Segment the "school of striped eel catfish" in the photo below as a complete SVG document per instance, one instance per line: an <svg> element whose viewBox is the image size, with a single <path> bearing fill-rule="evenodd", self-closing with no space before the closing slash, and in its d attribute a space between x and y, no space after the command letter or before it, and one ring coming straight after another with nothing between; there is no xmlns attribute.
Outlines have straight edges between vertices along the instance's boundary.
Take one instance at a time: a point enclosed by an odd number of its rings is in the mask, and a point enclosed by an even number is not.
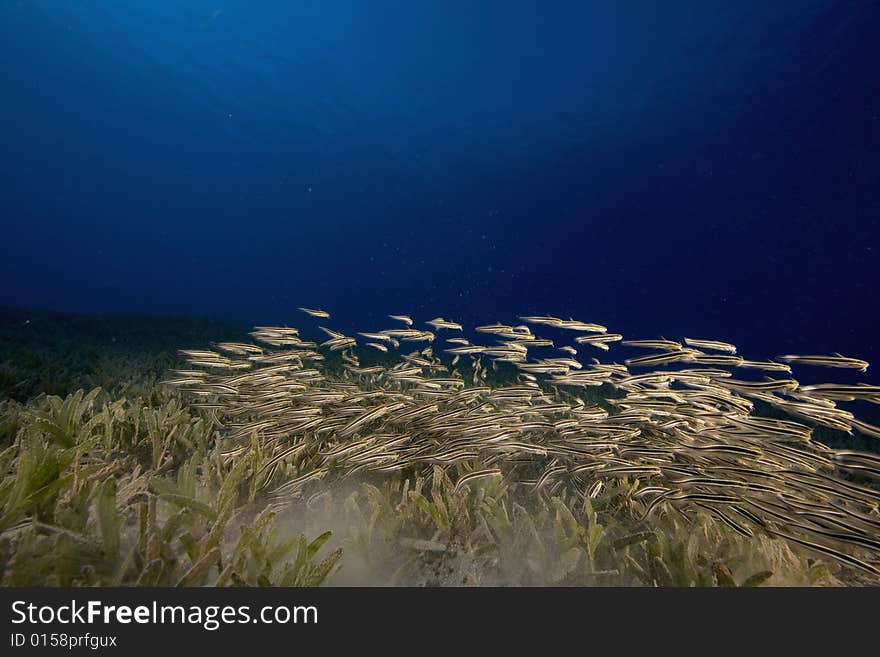
<svg viewBox="0 0 880 657"><path fill-rule="evenodd" d="M837 403L859 400L880 404L880 385L802 384L789 375L795 365L867 370L868 362L839 355L786 355L771 361L749 361L738 355L734 345L712 340L627 340L600 325L546 316L521 317L518 325L491 324L474 328L481 345L466 339L460 324L439 317L424 324L432 330L415 328L409 315L391 315L396 327L351 336L320 326L329 339L320 343L304 339L296 327L259 325L250 335L259 343L223 342L211 349L181 351L192 369L174 371L168 382L196 396L195 406L205 409L223 430L227 457L242 456L258 444L266 458L258 477L274 506L285 506L315 482L365 473L394 473L434 465L458 473L457 488L483 477L502 476L519 485L554 491L566 486L593 498L615 477L639 478L636 496L646 519L662 504L684 515L700 507L743 536L763 532L875 575L880 575L880 454L831 447L811 438L816 426L880 439L880 428L861 420ZM581 349L609 351L615 343L650 351L620 363L604 363L595 358L575 359ZM552 327L574 338L561 346L532 332L532 327ZM300 308L315 321L330 319L326 310ZM736 370L751 370L761 377L733 377ZM497 384L495 370L515 373ZM774 411L755 414L756 402Z"/></svg>

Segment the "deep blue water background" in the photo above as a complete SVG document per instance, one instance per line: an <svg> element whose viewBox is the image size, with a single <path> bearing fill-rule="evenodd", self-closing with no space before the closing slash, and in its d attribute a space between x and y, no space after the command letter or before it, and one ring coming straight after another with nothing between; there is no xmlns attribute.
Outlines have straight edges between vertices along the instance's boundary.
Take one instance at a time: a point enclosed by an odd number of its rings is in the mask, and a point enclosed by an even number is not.
<svg viewBox="0 0 880 657"><path fill-rule="evenodd" d="M468 323L512 320L517 313L547 313L603 323L632 337L688 336L733 340L747 356L833 351L880 361L878 283L880 279L880 4L873 2L770 1L614 2L425 2L82 0L2 1L0 5L0 217L2 224L0 304L77 312L217 315L252 322L301 322L298 305L328 308L338 329L380 329L388 312L407 312L424 321L438 315Z"/></svg>

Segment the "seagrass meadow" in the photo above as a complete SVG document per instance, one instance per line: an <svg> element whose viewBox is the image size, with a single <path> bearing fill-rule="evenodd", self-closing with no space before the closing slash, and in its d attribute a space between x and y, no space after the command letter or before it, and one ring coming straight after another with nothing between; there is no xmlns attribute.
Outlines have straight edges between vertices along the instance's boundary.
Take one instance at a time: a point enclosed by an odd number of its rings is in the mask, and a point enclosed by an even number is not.
<svg viewBox="0 0 880 657"><path fill-rule="evenodd" d="M880 584L880 532L877 429L860 411L880 400L880 390L868 383L801 384L796 377L803 368L832 375L868 364L836 354L749 361L727 343L701 339L632 339L595 324L544 316L467 328L445 318L388 317L386 325L337 330L327 311L293 308L289 325L255 327L206 319L77 316L6 310L0 314L0 579L3 586L859 586Z"/></svg>

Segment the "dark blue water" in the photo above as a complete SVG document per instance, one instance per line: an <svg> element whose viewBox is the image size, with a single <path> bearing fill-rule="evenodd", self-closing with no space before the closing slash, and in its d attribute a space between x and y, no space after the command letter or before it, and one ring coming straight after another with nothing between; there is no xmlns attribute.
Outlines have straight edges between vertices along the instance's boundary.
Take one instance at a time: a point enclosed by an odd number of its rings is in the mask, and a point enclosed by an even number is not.
<svg viewBox="0 0 880 657"><path fill-rule="evenodd" d="M735 341L746 356L833 351L880 360L878 287L880 246L880 5L875 2L510 2L306 2L121 0L5 1L0 4L0 219L2 226L0 304L69 311L209 314L256 322L300 322L299 305L328 308L339 328L379 329L387 312L407 312L424 321L438 315L468 323L510 320L518 313L547 313L603 323L632 337L691 336Z"/></svg>

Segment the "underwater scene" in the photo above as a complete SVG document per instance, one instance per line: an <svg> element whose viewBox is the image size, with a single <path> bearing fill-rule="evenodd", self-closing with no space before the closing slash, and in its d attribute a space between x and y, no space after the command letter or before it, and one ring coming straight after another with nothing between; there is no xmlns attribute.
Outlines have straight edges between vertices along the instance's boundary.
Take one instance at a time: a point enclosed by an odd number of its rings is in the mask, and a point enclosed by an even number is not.
<svg viewBox="0 0 880 657"><path fill-rule="evenodd" d="M0 131L0 235L0 587L335 587L859 587L880 585L880 349L880 75L880 3L867 1L496 2L127 0L10 0L0 3Z"/></svg>

